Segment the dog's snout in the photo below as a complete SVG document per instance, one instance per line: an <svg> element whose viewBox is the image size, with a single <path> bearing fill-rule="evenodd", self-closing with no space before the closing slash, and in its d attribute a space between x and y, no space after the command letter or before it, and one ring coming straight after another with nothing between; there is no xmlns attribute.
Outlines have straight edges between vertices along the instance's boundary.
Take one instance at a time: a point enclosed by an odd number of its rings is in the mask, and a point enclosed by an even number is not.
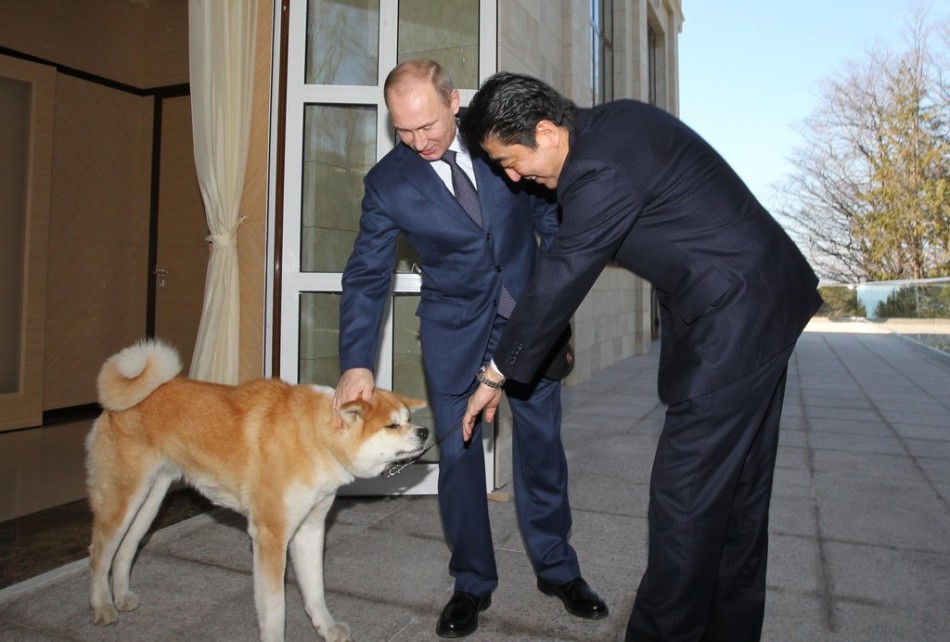
<svg viewBox="0 0 950 642"><path fill-rule="evenodd" d="M424 441L428 438L429 432L430 431L426 428L418 428L417 431L417 435L420 440Z"/></svg>

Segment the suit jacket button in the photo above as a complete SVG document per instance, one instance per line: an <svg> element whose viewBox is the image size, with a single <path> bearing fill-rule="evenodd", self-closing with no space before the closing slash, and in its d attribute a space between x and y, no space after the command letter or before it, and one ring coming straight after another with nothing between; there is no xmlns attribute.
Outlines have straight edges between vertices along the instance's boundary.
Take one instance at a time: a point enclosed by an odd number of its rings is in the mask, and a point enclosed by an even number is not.
<svg viewBox="0 0 950 642"><path fill-rule="evenodd" d="M502 272L502 266L496 266L496 272L498 273Z"/></svg>

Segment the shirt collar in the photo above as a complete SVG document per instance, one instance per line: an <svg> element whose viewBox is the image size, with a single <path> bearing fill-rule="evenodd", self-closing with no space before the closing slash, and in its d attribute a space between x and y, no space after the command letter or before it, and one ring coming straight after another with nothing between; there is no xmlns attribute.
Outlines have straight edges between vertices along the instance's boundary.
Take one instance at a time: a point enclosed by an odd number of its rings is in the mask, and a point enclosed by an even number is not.
<svg viewBox="0 0 950 642"><path fill-rule="evenodd" d="M463 143L461 139L459 130L457 128L456 134L448 149L461 154L465 157L471 158L471 155L468 149ZM440 159L437 159L429 163L444 162Z"/></svg>

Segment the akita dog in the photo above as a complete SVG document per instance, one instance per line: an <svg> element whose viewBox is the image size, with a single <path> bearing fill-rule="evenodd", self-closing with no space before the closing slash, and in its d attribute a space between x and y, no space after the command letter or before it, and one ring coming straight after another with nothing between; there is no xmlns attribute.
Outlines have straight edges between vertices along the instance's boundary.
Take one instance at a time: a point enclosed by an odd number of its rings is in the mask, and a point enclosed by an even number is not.
<svg viewBox="0 0 950 642"><path fill-rule="evenodd" d="M130 569L139 544L156 515L171 483L181 477L212 501L246 515L253 546L254 595L262 640L283 640L285 623L284 581L288 546L308 615L320 636L331 642L349 640L349 627L332 619L325 602L323 568L325 518L339 487L359 477L374 477L394 462L412 458L424 450L429 430L410 423L410 411L425 406L425 402L377 388L370 403L358 400L332 411L332 388L309 385L293 385L274 379L260 379L237 386L213 384L177 376L182 367L177 352L162 342L146 341L123 350L106 361L98 376L99 401L104 409L87 436L87 489L94 517L90 550L90 604L94 623L107 624L117 621L117 611L135 610L139 599L130 589Z"/></svg>

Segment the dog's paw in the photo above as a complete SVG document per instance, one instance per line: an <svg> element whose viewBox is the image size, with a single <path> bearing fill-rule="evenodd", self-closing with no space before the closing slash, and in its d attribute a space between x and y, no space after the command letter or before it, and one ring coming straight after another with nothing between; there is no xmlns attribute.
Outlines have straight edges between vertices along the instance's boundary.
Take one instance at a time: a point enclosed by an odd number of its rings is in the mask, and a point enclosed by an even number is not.
<svg viewBox="0 0 950 642"><path fill-rule="evenodd" d="M319 631L326 642L351 642L350 631L349 627L346 624L337 622L327 629Z"/></svg>
<svg viewBox="0 0 950 642"><path fill-rule="evenodd" d="M92 607L92 620L94 624L101 625L106 625L115 623L118 619L118 613L116 609L112 604L107 605Z"/></svg>
<svg viewBox="0 0 950 642"><path fill-rule="evenodd" d="M129 591L120 596L116 596L115 603L116 601L116 608L120 611L131 611L138 607L139 600L137 596L134 592Z"/></svg>

